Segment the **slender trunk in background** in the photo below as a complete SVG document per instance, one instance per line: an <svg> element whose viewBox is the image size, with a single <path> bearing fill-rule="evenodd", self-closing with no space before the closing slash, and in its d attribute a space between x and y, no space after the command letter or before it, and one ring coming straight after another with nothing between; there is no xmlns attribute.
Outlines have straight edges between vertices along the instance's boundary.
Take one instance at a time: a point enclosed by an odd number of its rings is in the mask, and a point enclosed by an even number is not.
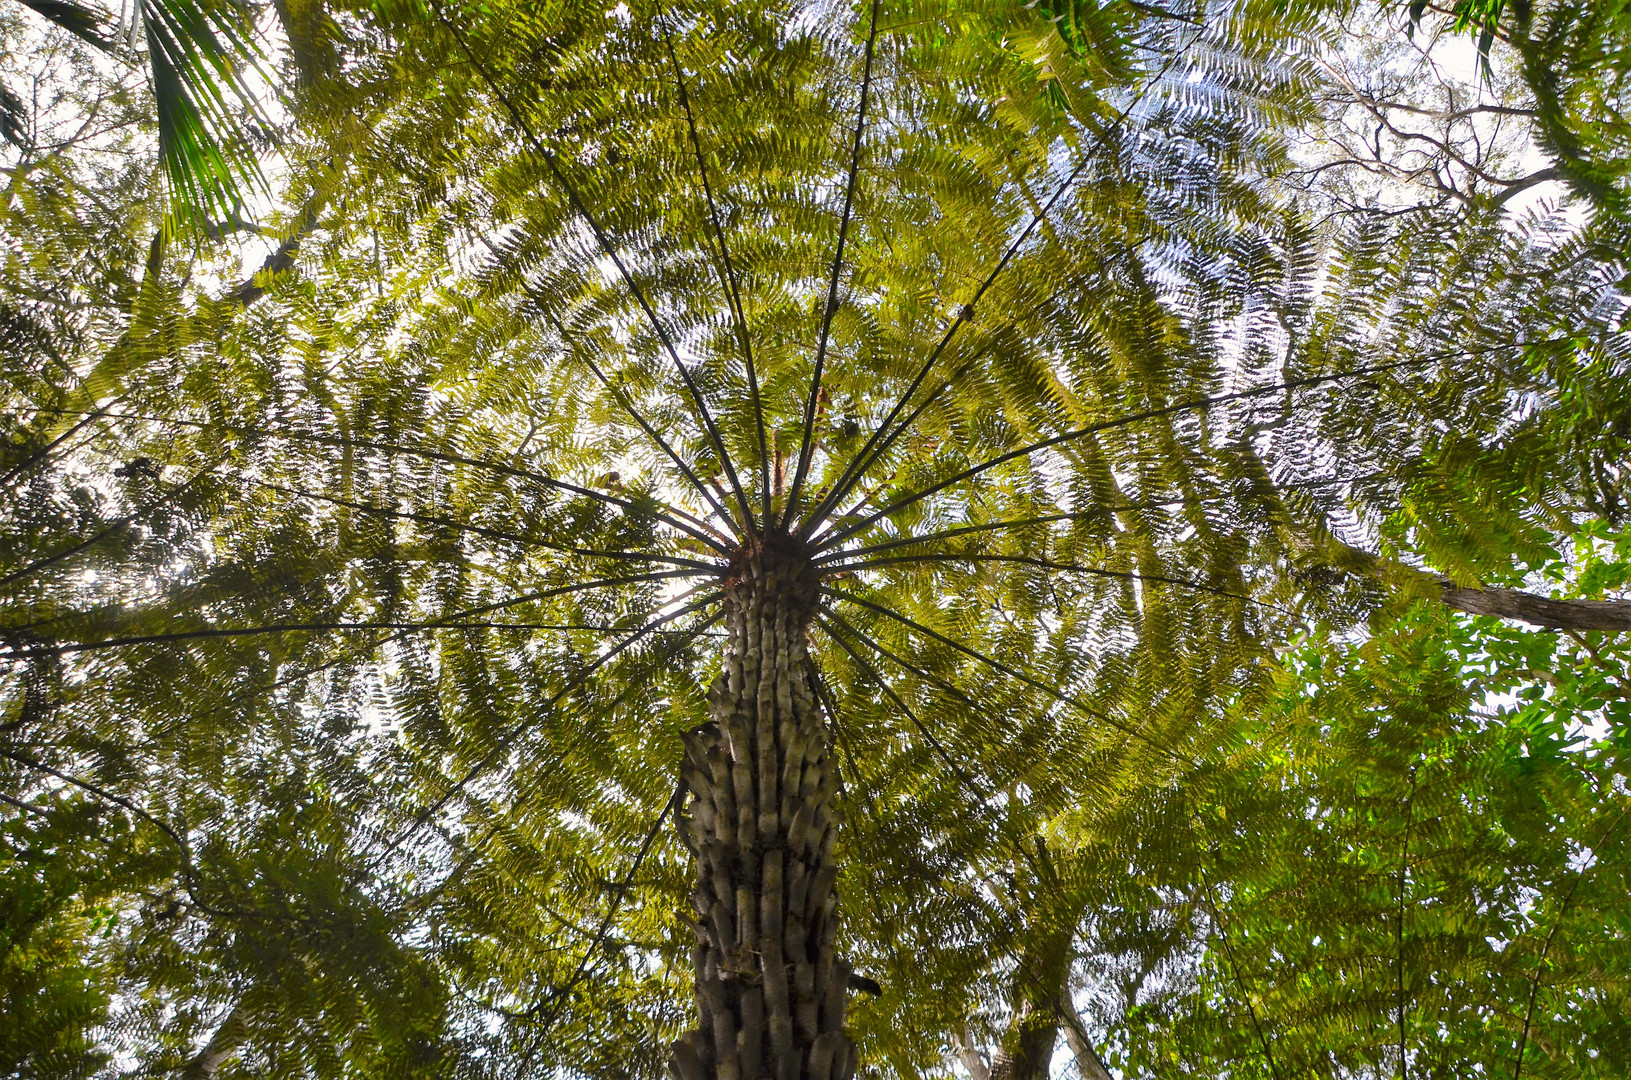
<svg viewBox="0 0 1631 1080"><path fill-rule="evenodd" d="M850 1080L855 1066L855 1048L843 1031L850 967L835 956L834 770L807 663L807 628L817 599L817 579L805 551L774 537L740 556L723 599L728 634L723 672L710 693L710 723L687 736L682 775L693 800L680 832L696 858L694 970L698 1025L671 1048L670 1069L681 1080Z"/></svg>
<svg viewBox="0 0 1631 1080"><path fill-rule="evenodd" d="M224 1063L232 1057L249 1036L241 1004L235 1005L216 1030L204 1048L184 1065L179 1073L181 1080L210 1080Z"/></svg>
<svg viewBox="0 0 1631 1080"><path fill-rule="evenodd" d="M1067 986L1061 997L1061 1017L1065 1025L1065 1035L1083 1080L1114 1080L1099 1055L1083 1025Z"/></svg>
<svg viewBox="0 0 1631 1080"><path fill-rule="evenodd" d="M1067 933L1049 929L1032 932L1032 939L1021 952L1010 988L1011 1020L992 1059L990 1070L991 1080L1048 1080L1062 1022L1061 1008L1071 960L1071 936Z"/></svg>
<svg viewBox="0 0 1631 1080"><path fill-rule="evenodd" d="M1083 910L1076 904L1066 904L1062 912L1033 895L1023 944L1010 987L1011 1020L990 1063L987 1080L1050 1080L1052 1060L1062 1030L1084 1080L1112 1080L1085 1029L1070 994L1069 979L1074 957L1075 931ZM1046 849L1039 837L1037 859L1046 865ZM1056 892L1056 886L1044 891Z"/></svg>

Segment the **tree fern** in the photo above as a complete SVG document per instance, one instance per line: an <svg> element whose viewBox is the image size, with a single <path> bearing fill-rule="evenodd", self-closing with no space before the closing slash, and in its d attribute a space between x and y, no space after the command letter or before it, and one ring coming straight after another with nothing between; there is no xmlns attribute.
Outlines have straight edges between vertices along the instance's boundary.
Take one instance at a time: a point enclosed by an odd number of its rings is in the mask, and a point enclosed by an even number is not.
<svg viewBox="0 0 1631 1080"><path fill-rule="evenodd" d="M128 815L153 864L116 888L131 912L114 953L130 994L108 1020L109 1045L141 1046L139 1069L311 1074L576 1072L684 1076L944 1071L949 1037L1009 1045L1009 1069L1062 1030L1082 927L1101 935L1103 967L1196 980L1120 1023L1112 1063L1226 1062L1242 1071L1308 1059L1355 1003L1322 984L1294 1002L1269 993L1252 920L1273 924L1304 798L1337 773L1365 772L1393 814L1399 769L1324 757L1291 673L1275 653L1298 634L1312 657L1449 576L1458 588L1516 587L1623 496L1605 450L1623 314L1596 231L1512 233L1491 213L1325 218L1272 182L1287 160L1279 125L1307 113L1307 66L1279 56L1260 13L881 5L854 10L767 6L342 9L315 24L344 60L306 84L285 249L245 286L221 252L147 275L111 326L71 339L19 323L17 478L39 493L17 507L5 645L17 791L34 799L63 783ZM1461 886L1408 876L1361 875L1356 894L1399 904ZM1365 1023L1403 1014L1407 1049L1429 1029L1416 997L1367 997ZM1403 836L1352 799L1355 844ZM1478 778L1446 767L1424 790L1447 807ZM1448 687L1427 711L1458 739L1464 700ZM35 370L53 348L72 355L59 387ZM1425 645L1408 670L1454 683ZM1393 1060L1356 1039L1353 1069ZM1469 943L1420 923L1411 942ZM1418 708L1388 683L1387 709Z"/></svg>

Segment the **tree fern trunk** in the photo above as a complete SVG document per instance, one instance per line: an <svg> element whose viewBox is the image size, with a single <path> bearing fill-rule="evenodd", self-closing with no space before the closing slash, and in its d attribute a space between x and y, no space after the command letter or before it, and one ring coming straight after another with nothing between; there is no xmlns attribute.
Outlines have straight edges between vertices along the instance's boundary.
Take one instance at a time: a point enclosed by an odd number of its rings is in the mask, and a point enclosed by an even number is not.
<svg viewBox="0 0 1631 1080"><path fill-rule="evenodd" d="M695 992L698 1026L674 1045L669 1068L682 1080L850 1080L856 1063L853 1046L843 1030L849 967L835 956L836 913L833 800L836 779L807 664L807 627L816 600L816 579L803 552L785 549L785 540L744 555L724 593L728 633L724 669L710 696L711 722L687 737L683 775L693 799L681 832L696 857Z"/></svg>

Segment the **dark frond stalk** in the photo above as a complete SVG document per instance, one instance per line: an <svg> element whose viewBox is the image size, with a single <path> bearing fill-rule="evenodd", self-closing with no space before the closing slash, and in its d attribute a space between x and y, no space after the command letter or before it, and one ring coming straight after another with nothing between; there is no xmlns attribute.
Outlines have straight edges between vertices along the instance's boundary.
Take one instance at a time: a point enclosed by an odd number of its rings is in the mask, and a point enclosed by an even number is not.
<svg viewBox="0 0 1631 1080"><path fill-rule="evenodd" d="M717 572L720 567L699 560L631 550L613 550L593 549L553 543L544 539L476 525L454 519L408 511L397 510L302 489L292 488L267 481L256 481L259 485L281 493L342 506L366 514L394 520L406 520L437 527L451 528L459 531L529 547L588 557L641 562L654 562L687 567L703 571Z"/></svg>
<svg viewBox="0 0 1631 1080"><path fill-rule="evenodd" d="M818 620L822 630L870 677L880 690L917 730L950 771L967 790L974 805L982 804L988 797L973 778L946 749L940 741L898 694L885 676L835 630L834 623L841 624L846 632L853 634L879 654L928 681L936 683L972 705L953 684L937 680L909 664L833 613L828 612Z"/></svg>
<svg viewBox="0 0 1631 1080"><path fill-rule="evenodd" d="M460 797L470 784L498 764L512 750L512 743L530 722L530 718L510 728L497 742L496 747L480 761L473 765L436 800L416 813L408 828L386 845L374 865L400 848L454 799ZM720 593L713 593L655 620L628 631L626 637L609 648L565 683L541 708L545 713L553 709L572 692L585 684L594 673L648 635L660 632L661 628L720 599ZM676 651L721 618L718 612L696 625L675 647ZM654 666L642 674L649 677L655 670Z"/></svg>
<svg viewBox="0 0 1631 1080"><path fill-rule="evenodd" d="M681 66L674 47L671 33L665 21L663 25L664 42L674 69L679 101L685 113L690 141L695 155L719 255L719 269L743 353L751 404L754 415L758 445L762 503L760 516L768 524L773 513L768 442L763 408L749 330L734 268L708 172L706 157L702 149Z"/></svg>
<svg viewBox="0 0 1631 1080"><path fill-rule="evenodd" d="M836 509L839 501L859 487L868 472L888 451L898 437L910 430L920 416L931 407L940 394L974 367L975 357L947 377L886 434L882 425L859 454L852 460L821 504L812 514L812 520L817 520ZM965 308L953 324L952 332L969 317L970 308ZM898 403L904 406L916 388L916 382ZM928 363L932 364L941 351L937 346ZM858 506L864 506L872 495L868 494L861 498ZM951 341L951 331L942 339L942 346ZM885 423L894 418L896 410L892 410Z"/></svg>
<svg viewBox="0 0 1631 1080"><path fill-rule="evenodd" d="M453 628L478 616L509 609L526 603L568 595L578 592L687 576L665 571L608 579L590 580L528 593L454 613L436 621L417 626L412 626L372 640L359 649L348 650L338 657L285 676L268 686L266 691L274 691L355 659L368 652L404 639L414 632L444 627Z"/></svg>
<svg viewBox="0 0 1631 1080"><path fill-rule="evenodd" d="M863 607L903 625L920 636L929 638L960 652L1000 673L1041 691L1061 704L1069 705L1085 715L1105 723L1131 737L1138 738L1180 762L1185 761L1171 749L1154 742L1137 730L1101 710L1095 709L1078 699L1027 675L1013 667L889 608L858 596L823 586L821 591L826 595Z"/></svg>
<svg viewBox="0 0 1631 1080"><path fill-rule="evenodd" d="M614 887L611 901L584 954L569 979L540 1002L529 1009L527 1015L534 1015L547 1005L553 1003L554 1007L543 1023L543 1032L547 1032L557 1018L572 992L588 972L589 964L599 954L623 901L670 814L675 808L683 793L683 787L677 787L648 831L627 873Z"/></svg>
<svg viewBox="0 0 1631 1080"><path fill-rule="evenodd" d="M972 305L964 305L948 330L905 392L859 452L845 468L827 493L812 509L808 519L801 528L800 536L812 536L827 515L861 482L867 471L916 417L923 411L923 406L915 411L909 421L895 428L890 428L899 412L908 402L933 364L964 322L973 317Z"/></svg>
<svg viewBox="0 0 1631 1080"><path fill-rule="evenodd" d="M1006 1060L1001 1053L991 1066L989 1080L1046 1080L1061 1019L1061 1000L1069 1010L1067 984L1072 937L1069 932L1050 934L1042 946L1028 945L1015 956L1016 967L1012 984L1015 1021L1005 1042ZM997 795L967 771L905 702L881 672L835 631L834 622L888 660L953 694L974 710L979 708L956 687L913 666L831 611L817 617L822 630L869 676L900 713L908 718L968 794L972 806L989 805ZM1038 851L1033 853L1019 839L1011 839L998 832L999 841L1016 861L1024 863L1039 880L1053 877L1046 851L1038 837ZM836 715L830 704L826 705L829 715Z"/></svg>
<svg viewBox="0 0 1631 1080"><path fill-rule="evenodd" d="M693 952L697 1026L671 1047L670 1069L681 1080L800 1078L804 1080L850 1080L856 1063L855 1048L843 1030L850 969L836 954L835 770L828 754L828 736L809 675L807 632L818 601L818 577L799 545L773 541L743 553L723 593L728 636L722 672L709 693L710 722L687 734L681 776L693 799L682 836L695 857L695 946Z"/></svg>
<svg viewBox="0 0 1631 1080"><path fill-rule="evenodd" d="M63 772L44 763L8 750L0 749L0 756L32 770L46 774L121 807L160 830L180 849L190 862L190 846L185 837L174 828L146 811L131 801L100 786Z"/></svg>
<svg viewBox="0 0 1631 1080"><path fill-rule="evenodd" d="M824 499L814 508L799 535L806 540L897 439L937 396L956 381L957 375L943 381L906 421L892 428L895 420L915 395L939 358L949 346L964 323L973 320L977 306L1023 246L1097 157L1107 138L1186 50L1187 46L1167 59L1155 76L1138 89L1110 122L1097 132L1091 145L1083 149L1077 164L1004 251L1003 255L981 282L968 302L963 305L935 348L921 366L907 389L842 473Z"/></svg>
<svg viewBox="0 0 1631 1080"><path fill-rule="evenodd" d="M680 359L671 337L597 218L589 209L576 188L566 176L559 163L471 47L467 38L454 21L448 19L439 2L434 2L431 7L438 19L456 39L470 63L500 102L528 143L544 163L575 212L589 228L602 252L614 265L678 372L706 433L719 455L743 515L744 527L751 532L754 528L754 514L718 428L690 371ZM705 488L702 493L726 521L731 518L728 513Z"/></svg>
<svg viewBox="0 0 1631 1080"><path fill-rule="evenodd" d="M630 416L641 429L677 467L683 476L721 516L721 520L729 526L731 522L702 480L647 418L636 408L629 396L616 386L586 350L573 349L582 359L585 365L610 394L622 410ZM572 345L572 338L564 324L543 306L543 299L530 283L526 287L528 294L540 301L540 308L566 344ZM671 512L690 518L696 524L728 541L732 540L704 521L676 509Z"/></svg>
<svg viewBox="0 0 1631 1080"><path fill-rule="evenodd" d="M556 629L554 624L493 623L468 621L468 614L480 614L527 602L587 589L679 578L713 577L714 571L680 569L596 580L526 595L472 610L464 615L424 621L296 622L267 624L258 626L205 628L108 639L94 642L62 642L32 646L0 652L0 659L25 659L62 655L135 645L171 643L192 640L254 636L269 634L367 630L396 630L389 638L373 642L371 648L410 633L441 629ZM332 661L302 674L312 674L342 661Z"/></svg>
<svg viewBox="0 0 1631 1080"><path fill-rule="evenodd" d="M721 535L702 523L698 523L705 532L663 512L655 512L631 500L565 481L531 470L461 454L379 441L284 430L259 429L236 425L212 425L177 418L137 414L117 414L122 418L220 430L251 437L262 437L346 448L374 450L467 467L537 483L549 488L586 498L630 512L646 512L670 527L684 533L724 554L730 551ZM667 506L662 508L676 515L684 513Z"/></svg>
<svg viewBox="0 0 1631 1080"><path fill-rule="evenodd" d="M815 563L824 567L838 559L866 556L897 548L940 541L977 533L1080 520L1091 520L1106 517L1122 507L1107 507L1101 510L1073 513L1061 513L1001 521L979 523L915 536L903 536L863 547L834 552L818 557Z"/></svg>
<svg viewBox="0 0 1631 1080"><path fill-rule="evenodd" d="M191 428L221 431L247 437L261 437L355 449L367 449L459 465L528 481L616 507L626 512L645 512L679 532L685 533L723 554L729 554L728 539L708 525L673 507L656 502L657 511L630 500L558 479L535 471L460 454L392 443L288 430L275 430L228 424L214 424L177 417L140 413L111 413L103 409L89 415L114 419L135 420ZM81 415L67 410L54 410L67 415ZM679 517L689 518L695 525L681 521Z"/></svg>
<svg viewBox="0 0 1631 1080"><path fill-rule="evenodd" d="M844 201L814 364L809 395L805 407L798 461L782 522L783 528L789 527L797 512L799 496L813 456L813 427L820 394L823 368L832 322L836 311L845 245L853 207L853 201L858 175L872 72L881 0L874 0L871 9L859 103Z"/></svg>
<svg viewBox="0 0 1631 1080"><path fill-rule="evenodd" d="M300 243L315 229L319 215L333 193L335 184L324 184L304 206L295 226L259 269L226 293L215 303L219 306L249 308L266 294L266 285L273 276L292 268ZM67 430L57 434L9 468L0 479L0 487L9 484L20 475L45 461L52 451L63 444L76 432L102 419L118 416L112 411L126 396L119 393L106 399L96 408L83 413L80 419ZM99 366L118 366L114 361L133 346L133 332L127 329L108 351ZM160 229L153 241L154 254L161 252L167 238L165 229ZM148 278L142 283L145 290L157 276L157 267L150 261ZM329 169L329 177L337 177L340 171L338 163ZM74 413L62 410L39 410L66 416ZM75 394L85 395L86 386L76 387Z"/></svg>
<svg viewBox="0 0 1631 1080"><path fill-rule="evenodd" d="M545 486L630 511L638 511L642 509L633 501L535 472L469 456L395 444L337 437L279 432L263 432L270 437L385 451L466 466L539 483ZM728 550L719 538L664 513L652 513L656 519L724 553Z"/></svg>
<svg viewBox="0 0 1631 1080"><path fill-rule="evenodd" d="M45 442L11 466L0 476L0 487L5 487L19 476L33 468L36 464L46 459L51 452L71 439L81 430L102 417L101 411L87 414L71 426Z"/></svg>
<svg viewBox="0 0 1631 1080"><path fill-rule="evenodd" d="M1239 989L1255 1034L1267 1062L1272 1080L1281 1080L1273 1054L1271 1042L1265 1034L1258 1010L1246 985L1216 904L1213 887L1203 868L1200 875L1205 897L1205 905L1211 917L1211 924L1216 930L1232 977Z"/></svg>
<svg viewBox="0 0 1631 1080"><path fill-rule="evenodd" d="M930 486L908 494L861 519L814 538L817 552L826 550L883 518L936 493L1012 461L1111 429L1178 413L1327 383L1440 360L1447 354L1433 354L1356 368L1341 372L1307 377L1225 394L1190 399L1170 405L1115 418L1038 441L994 457Z"/></svg>
<svg viewBox="0 0 1631 1080"><path fill-rule="evenodd" d="M1181 498L1107 504L1094 510L1066 512L1022 518L978 523L914 536L903 536L858 548L830 552L816 558L816 564L824 567L839 559L870 555L890 550L986 532L1068 522L1100 520L1119 513L1206 504L1240 497L1233 493L1203 498ZM1305 490L1358 482L1376 478L1377 472L1350 477L1328 477L1280 485L1282 490Z"/></svg>
<svg viewBox="0 0 1631 1080"><path fill-rule="evenodd" d="M1623 811L1611 821L1591 848L1592 854L1589 864L1579 870L1564 897L1538 957L1531 983L1520 1038L1517 1043L1512 1080L1520 1080L1540 987L1550 949L1576 892L1581 884L1597 865L1599 854L1613 832L1631 811Z"/></svg>
<svg viewBox="0 0 1631 1080"><path fill-rule="evenodd" d="M928 562L1006 563L1114 579L1172 585L1248 602L1261 603L1250 596L1186 579L1128 571L1117 571L1027 556L977 553L924 553L864 560L830 567L830 572L836 573L876 568L894 565L909 565Z"/></svg>
<svg viewBox="0 0 1631 1080"><path fill-rule="evenodd" d="M656 658L625 679L623 689L604 707L609 710L617 707L635 693L646 688L647 680L655 676L684 649L697 639L709 635L708 630L722 618L722 612L716 612L703 621L683 630L650 629L648 633L665 635L673 639L666 642ZM459 859L438 884L412 900L409 907L422 912L467 871L479 854L482 845L501 831L498 823L489 823L480 839L470 843L454 840L442 828L437 831L452 847L463 849ZM532 895L562 926L585 936L591 936L573 922L546 905L540 896ZM524 1012L510 1014L513 1018L532 1017L555 998L553 994ZM555 754L552 762L544 768L546 773L571 753L571 747ZM676 797L683 797L683 788L676 788ZM638 862L626 880L632 882L633 871L638 869ZM618 628L616 632L628 634L628 628ZM545 1024L545 1030L553 1023L552 1019ZM513 808L519 811L524 803ZM558 1010L551 1017L560 1015Z"/></svg>
<svg viewBox="0 0 1631 1080"><path fill-rule="evenodd" d="M193 860L192 849L185 834L143 809L135 803L98 785L11 751L0 749L0 756L23 766L53 777L105 801L119 806L160 831L177 848L182 860L182 884L194 906L207 914L220 918L230 917L237 913L213 906L201 899L197 893L199 873Z"/></svg>
<svg viewBox="0 0 1631 1080"><path fill-rule="evenodd" d="M213 471L225 458L218 458L183 483L175 485L154 498L145 502L135 510L113 521L87 538L34 561L0 577L0 587L22 579L72 557L125 530L140 516L156 509L185 492Z"/></svg>
<svg viewBox="0 0 1631 1080"><path fill-rule="evenodd" d="M1397 991L1396 1003L1399 1059L1400 1080L1409 1080L1409 1066L1406 1041L1407 1027L1407 992L1404 949L1410 862L1410 841L1417 781L1417 767L1413 764L1409 770L1410 788L1404 804L1405 817L1398 885L1398 899L1395 930Z"/></svg>
<svg viewBox="0 0 1631 1080"><path fill-rule="evenodd" d="M925 682L938 687L959 701L977 716L986 711L960 687L954 683L912 663L889 649L833 610L827 609L818 618L818 624L827 634L879 681L884 678L875 668L861 660L846 647L846 643L834 628L841 628L845 634L864 644L875 653ZM979 799L989 798L989 792L975 791ZM902 713L910 713L901 703ZM934 736L924 733L932 740Z"/></svg>

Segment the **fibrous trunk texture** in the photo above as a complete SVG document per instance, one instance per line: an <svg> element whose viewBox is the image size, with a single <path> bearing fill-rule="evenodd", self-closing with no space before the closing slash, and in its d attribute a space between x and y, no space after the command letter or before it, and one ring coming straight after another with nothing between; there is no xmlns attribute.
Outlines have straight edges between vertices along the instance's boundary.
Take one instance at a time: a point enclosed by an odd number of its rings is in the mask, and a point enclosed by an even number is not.
<svg viewBox="0 0 1631 1080"><path fill-rule="evenodd" d="M723 673L710 693L710 723L688 735L682 775L693 798L680 830L696 859L695 992L698 1026L673 1046L669 1069L682 1080L850 1080L855 1066L855 1049L843 1030L849 967L835 956L834 794L837 780L809 673L806 636L818 584L806 556L785 542L744 554L724 592L728 636Z"/></svg>

